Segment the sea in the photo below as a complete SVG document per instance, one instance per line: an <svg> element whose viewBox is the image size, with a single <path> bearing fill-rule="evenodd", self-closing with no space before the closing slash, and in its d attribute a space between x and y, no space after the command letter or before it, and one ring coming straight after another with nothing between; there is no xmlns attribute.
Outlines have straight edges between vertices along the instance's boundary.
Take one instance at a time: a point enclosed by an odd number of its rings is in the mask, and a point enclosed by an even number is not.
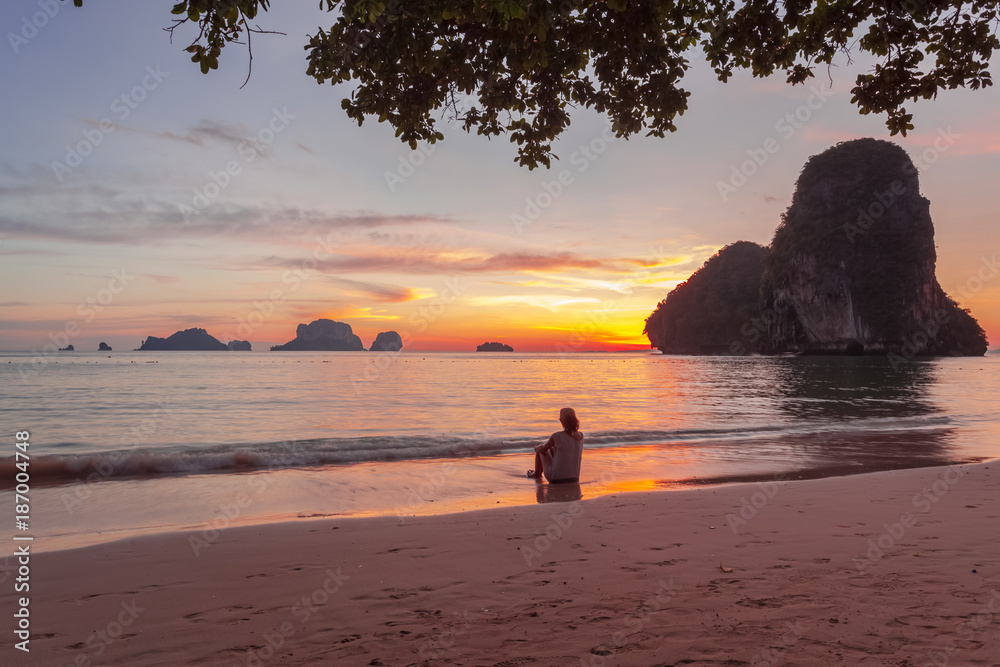
<svg viewBox="0 0 1000 667"><path fill-rule="evenodd" d="M30 534L36 551L67 549L158 532L183 531L209 536L228 526L331 517L391 516L404 523L415 515L448 513L502 506L569 501L617 493L779 479L790 480L1000 458L1000 353L977 358L891 359L884 357L681 357L650 351L623 353L452 353L402 352L68 352L47 356L26 352L0 352L0 505L9 516L0 522L0 540ZM575 408L586 440L580 485L540 485L524 475L533 465L532 447L559 429L558 414L561 407ZM23 528L15 523L15 505L28 510Z"/></svg>

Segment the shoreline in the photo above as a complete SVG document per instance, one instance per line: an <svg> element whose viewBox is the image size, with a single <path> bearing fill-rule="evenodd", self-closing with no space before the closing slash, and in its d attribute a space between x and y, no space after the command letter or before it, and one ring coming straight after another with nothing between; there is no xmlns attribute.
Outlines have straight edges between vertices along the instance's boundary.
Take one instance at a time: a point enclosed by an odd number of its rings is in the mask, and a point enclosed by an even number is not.
<svg viewBox="0 0 1000 667"><path fill-rule="evenodd" d="M1000 656L1000 536L997 531L1000 461L795 481L770 481L662 491L617 493L588 500L411 517L330 518L234 528L200 535L173 533L134 538L73 550L36 554L32 560L31 654L19 654L6 632L0 651L14 665L128 664L257 665L337 664L354 665L576 665L725 664L896 664L989 664ZM4 608L13 609L13 594L7 586L0 594Z"/></svg>
<svg viewBox="0 0 1000 667"><path fill-rule="evenodd" d="M60 551L144 535L250 525L267 525L319 517L405 517L455 514L487 508L522 506L601 497L616 493L701 488L751 482L795 480L854 475L893 469L916 469L974 462L978 457L906 456L893 435L863 434L864 456L847 462L801 454L788 445L773 448L767 457L754 447L684 449L642 445L587 450L581 484L552 486L525 479L522 473L531 462L528 453L513 453L453 459L418 459L238 472L141 476L54 486L36 485L32 490L32 511L36 518L35 551ZM15 534L12 526L0 531L0 539L10 540ZM13 495L13 490L0 490L0 499ZM843 441L856 451L859 442ZM909 445L914 435L903 438Z"/></svg>

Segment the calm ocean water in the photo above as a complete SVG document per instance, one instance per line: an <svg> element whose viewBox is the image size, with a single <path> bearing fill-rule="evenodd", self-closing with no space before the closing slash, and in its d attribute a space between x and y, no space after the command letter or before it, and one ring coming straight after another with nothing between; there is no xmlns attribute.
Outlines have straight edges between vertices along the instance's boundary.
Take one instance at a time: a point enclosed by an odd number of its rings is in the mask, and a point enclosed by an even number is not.
<svg viewBox="0 0 1000 667"><path fill-rule="evenodd" d="M530 447L557 429L559 408L575 407L587 436L583 483L584 495L617 490L666 487L691 480L724 480L789 472L848 472L1000 457L1000 356L914 360L894 367L884 358L673 357L647 353L561 355L502 353L73 353L44 362L27 353L0 353L0 406L4 425L0 488L11 489L14 431L31 432L31 474L43 527L66 544L85 532L198 526L236 488L255 476L277 481L240 518L241 522L326 514L358 515L434 511L481 506L486 493L499 504L535 501L535 489L515 478L530 466ZM169 507L130 509L137 501ZM616 460L614 480L602 476Z"/></svg>

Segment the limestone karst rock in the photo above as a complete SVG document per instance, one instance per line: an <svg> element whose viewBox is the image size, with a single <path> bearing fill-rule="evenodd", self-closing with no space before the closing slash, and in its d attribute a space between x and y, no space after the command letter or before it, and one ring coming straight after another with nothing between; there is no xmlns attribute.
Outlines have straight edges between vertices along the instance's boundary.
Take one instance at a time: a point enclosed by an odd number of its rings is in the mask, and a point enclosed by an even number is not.
<svg viewBox="0 0 1000 667"><path fill-rule="evenodd" d="M920 195L917 169L902 148L890 142L868 138L844 142L810 158L800 174L792 200L767 249L743 241L724 248L686 281L673 290L647 319L646 332L652 346L673 354L723 353L888 354L889 358L944 355L983 355L987 349L986 336L978 322L943 291L935 276L936 254L929 201Z"/></svg>
<svg viewBox="0 0 1000 667"><path fill-rule="evenodd" d="M394 331L388 331L386 332L380 332L370 347L370 351L398 351L402 349L402 340L399 334Z"/></svg>
<svg viewBox="0 0 1000 667"><path fill-rule="evenodd" d="M905 151L893 142L871 139L861 139L842 143L810 159L801 172L791 204L774 235L762 280L761 314L767 315L763 348L765 352L844 353L893 353L907 355L983 355L987 348L985 334L974 318L946 295L935 277L936 253L929 201L920 194L917 170Z"/></svg>
<svg viewBox="0 0 1000 667"><path fill-rule="evenodd" d="M672 290L647 319L645 331L652 345L667 354L741 354L758 349L760 333L751 334L753 323L759 314L758 304L760 281L768 249L755 243L740 241L723 248L685 281Z"/></svg>
<svg viewBox="0 0 1000 667"><path fill-rule="evenodd" d="M308 324L299 324L296 330L296 338L286 344L272 346L271 351L363 351L364 347L359 337L354 334L349 324L338 322L324 318L316 320Z"/></svg>
<svg viewBox="0 0 1000 667"><path fill-rule="evenodd" d="M150 335L141 345L137 351L227 351L227 346L206 332L204 328L191 328L186 330L176 332L167 338L160 338Z"/></svg>

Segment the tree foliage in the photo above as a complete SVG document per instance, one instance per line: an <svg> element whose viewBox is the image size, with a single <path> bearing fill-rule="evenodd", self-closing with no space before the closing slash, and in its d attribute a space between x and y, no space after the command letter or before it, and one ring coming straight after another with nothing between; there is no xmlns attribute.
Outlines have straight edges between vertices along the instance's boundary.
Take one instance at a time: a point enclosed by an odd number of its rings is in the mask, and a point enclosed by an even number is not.
<svg viewBox="0 0 1000 667"><path fill-rule="evenodd" d="M518 145L518 162L527 167L550 166L552 141L569 125L571 107L592 108L606 115L619 138L640 133L660 137L676 129L675 121L687 108L689 93L680 83L699 50L723 82L740 68L760 77L782 74L790 84L803 83L840 54L872 53L881 61L854 81L853 101L862 113L885 113L892 135L912 129L912 118L903 105L909 100L934 98L939 91L961 87L976 89L992 85L988 62L1000 43L997 38L998 2L947 0L741 0L320 0L320 6L337 17L329 30L320 29L307 43L308 74L320 82L357 84L342 108L360 124L368 117L391 123L400 139L412 145L444 138L435 123L441 112L454 114L467 130L488 137L506 135ZM269 0L182 0L172 9L181 22L197 23L199 34L187 49L204 73L217 67L221 49L253 31L248 21L269 8Z"/></svg>

